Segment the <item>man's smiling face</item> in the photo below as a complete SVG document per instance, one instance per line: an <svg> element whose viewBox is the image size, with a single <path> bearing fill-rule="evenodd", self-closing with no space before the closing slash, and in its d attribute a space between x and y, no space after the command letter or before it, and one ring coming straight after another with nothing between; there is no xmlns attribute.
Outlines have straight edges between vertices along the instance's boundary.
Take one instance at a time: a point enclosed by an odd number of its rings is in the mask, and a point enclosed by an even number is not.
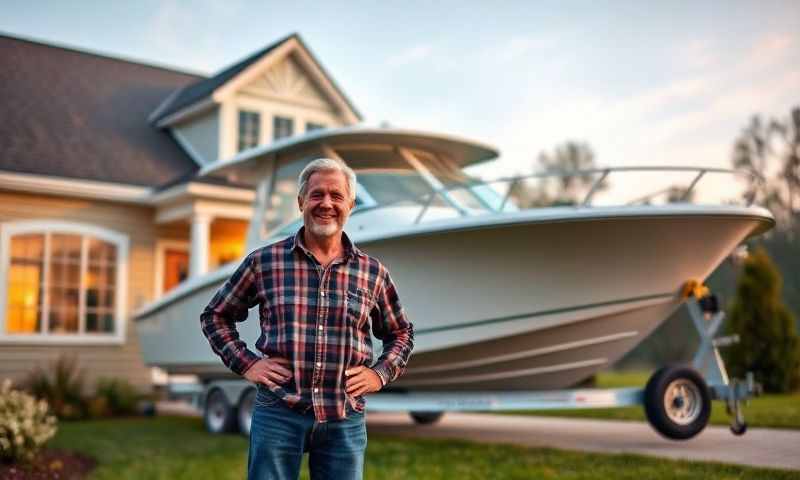
<svg viewBox="0 0 800 480"><path fill-rule="evenodd" d="M354 204L350 197L346 176L343 172L333 170L331 171L317 171L308 178L305 196L298 196L298 203L302 213L305 227L314 235L320 237L329 237L337 234L342 231Z"/></svg>

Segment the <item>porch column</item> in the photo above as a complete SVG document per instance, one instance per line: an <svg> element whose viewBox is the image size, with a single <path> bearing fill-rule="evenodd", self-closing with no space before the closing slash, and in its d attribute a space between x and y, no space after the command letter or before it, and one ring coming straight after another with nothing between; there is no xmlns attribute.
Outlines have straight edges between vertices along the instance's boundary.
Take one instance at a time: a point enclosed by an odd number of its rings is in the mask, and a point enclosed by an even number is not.
<svg viewBox="0 0 800 480"><path fill-rule="evenodd" d="M194 213L191 220L191 245L189 265L189 278L204 274L208 271L209 244L210 238L210 225L213 218L211 215L203 213Z"/></svg>

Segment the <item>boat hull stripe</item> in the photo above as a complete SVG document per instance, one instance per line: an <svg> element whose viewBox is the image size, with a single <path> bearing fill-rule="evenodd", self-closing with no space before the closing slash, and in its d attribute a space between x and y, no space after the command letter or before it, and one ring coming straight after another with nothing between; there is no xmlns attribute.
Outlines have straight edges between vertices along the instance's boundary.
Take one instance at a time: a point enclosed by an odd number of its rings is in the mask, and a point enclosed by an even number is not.
<svg viewBox="0 0 800 480"><path fill-rule="evenodd" d="M414 329L414 335L422 335L444 331L475 327L524 319L527 318L559 314L615 305L658 299L667 299L675 297L675 293L662 293L642 296L583 305L573 306L507 316L461 323L437 327Z"/></svg>
<svg viewBox="0 0 800 480"><path fill-rule="evenodd" d="M413 375L474 367L538 356L594 345L616 341L628 338L635 337L640 332L634 331L628 331L615 334L581 340L529 350L521 351L509 354L466 361L450 363L427 367L413 368Z"/></svg>

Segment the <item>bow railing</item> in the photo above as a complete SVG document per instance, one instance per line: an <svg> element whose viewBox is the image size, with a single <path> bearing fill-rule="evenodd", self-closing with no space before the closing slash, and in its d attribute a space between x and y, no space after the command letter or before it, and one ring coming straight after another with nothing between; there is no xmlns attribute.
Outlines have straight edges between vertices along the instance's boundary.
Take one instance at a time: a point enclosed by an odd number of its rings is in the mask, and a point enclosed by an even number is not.
<svg viewBox="0 0 800 480"><path fill-rule="evenodd" d="M490 213L502 213L507 211L512 202L515 190L529 180L561 179L594 177L591 183L584 186L589 188L581 198L568 205L574 208L585 208L593 206L593 201L599 192L605 188L606 182L612 175L626 172L687 173L694 173L686 188L678 196L677 201L684 202L690 199L701 180L709 174L747 175L753 184L761 185L766 181L762 176L754 172L746 172L720 168L683 166L622 166L618 167L594 168L570 171L550 171L486 180L474 178L469 181L456 183L427 193L414 198L408 198L375 205L357 207L352 213L356 214L395 207L406 206L419 207L419 211L412 224L420 224L438 199L442 204L435 206L454 210L461 216L467 216ZM464 205L454 205L453 199L460 190L473 190L469 195L478 200L479 195L474 194L475 189L482 187L490 188L497 196L496 202L481 200L480 208L470 208ZM667 192L675 194L676 187L672 186L637 198L619 205L644 204L654 198ZM302 219L296 219L274 230L272 234L285 233L295 228ZM751 189L751 194L745 198L747 206L752 206L757 189ZM515 210L526 210L543 207L543 204L531 207L515 206Z"/></svg>

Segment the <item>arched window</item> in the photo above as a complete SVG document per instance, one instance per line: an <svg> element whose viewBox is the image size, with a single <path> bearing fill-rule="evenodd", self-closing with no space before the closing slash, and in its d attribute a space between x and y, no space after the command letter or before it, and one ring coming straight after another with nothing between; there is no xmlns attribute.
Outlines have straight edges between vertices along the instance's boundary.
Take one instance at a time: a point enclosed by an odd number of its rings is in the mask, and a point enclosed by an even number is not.
<svg viewBox="0 0 800 480"><path fill-rule="evenodd" d="M12 222L0 226L0 320L0 342L37 342L119 343L124 341L127 283L128 237L122 234L95 226L59 221Z"/></svg>

